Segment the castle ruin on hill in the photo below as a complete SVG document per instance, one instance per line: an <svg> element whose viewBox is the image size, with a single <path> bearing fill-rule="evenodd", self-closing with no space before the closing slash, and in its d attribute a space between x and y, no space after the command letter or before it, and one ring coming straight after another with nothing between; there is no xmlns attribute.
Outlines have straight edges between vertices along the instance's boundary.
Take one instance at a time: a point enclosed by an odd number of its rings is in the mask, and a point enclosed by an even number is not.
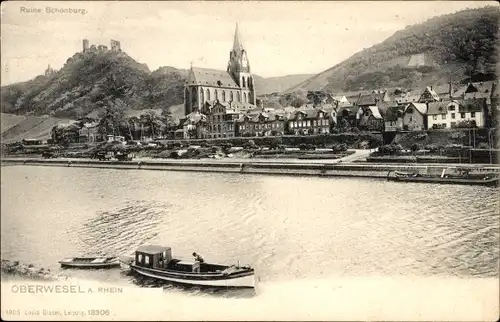
<svg viewBox="0 0 500 322"><path fill-rule="evenodd" d="M109 50L107 46L101 45L90 45L89 40L87 39L83 39L83 52L104 52ZM120 42L112 39L110 40L111 50L111 51L120 52L121 52L121 47Z"/></svg>

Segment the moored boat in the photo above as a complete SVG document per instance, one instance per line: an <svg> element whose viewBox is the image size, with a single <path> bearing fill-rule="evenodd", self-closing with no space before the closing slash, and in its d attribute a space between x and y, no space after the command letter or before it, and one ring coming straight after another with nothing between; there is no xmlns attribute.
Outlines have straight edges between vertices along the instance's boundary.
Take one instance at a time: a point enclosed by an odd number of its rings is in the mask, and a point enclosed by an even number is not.
<svg viewBox="0 0 500 322"><path fill-rule="evenodd" d="M449 184L475 185L486 186L498 186L500 179L498 175L494 174L469 174L469 172L464 172L459 175L446 174L446 168L440 176L434 176L415 173L406 173L394 171L390 171L387 176L388 181L409 182L432 183Z"/></svg>
<svg viewBox="0 0 500 322"><path fill-rule="evenodd" d="M100 256L95 257L79 257L67 258L59 261L62 267L83 268L109 268L118 267L120 264L118 257L112 256L106 257Z"/></svg>
<svg viewBox="0 0 500 322"><path fill-rule="evenodd" d="M254 269L248 266L211 264L203 262L203 263L172 258L171 248L162 246L152 245L146 245L138 248L135 253L135 257L132 261L127 261L126 257L120 258L121 265L125 268L128 266L130 270L138 274L158 280L187 285L217 287L246 288L255 288ZM194 269L199 265L199 270Z"/></svg>

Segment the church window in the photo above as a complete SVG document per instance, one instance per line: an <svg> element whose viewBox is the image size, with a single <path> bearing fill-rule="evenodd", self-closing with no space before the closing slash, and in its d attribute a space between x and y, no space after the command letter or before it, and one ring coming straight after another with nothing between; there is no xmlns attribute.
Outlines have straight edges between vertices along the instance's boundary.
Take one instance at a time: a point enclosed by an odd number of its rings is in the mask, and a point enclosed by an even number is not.
<svg viewBox="0 0 500 322"><path fill-rule="evenodd" d="M225 102L226 100L226 95L224 90L222 90L222 101Z"/></svg>
<svg viewBox="0 0 500 322"><path fill-rule="evenodd" d="M204 92L201 88L201 102L202 102L206 101L204 99Z"/></svg>
<svg viewBox="0 0 500 322"><path fill-rule="evenodd" d="M230 100L232 103L233 99L233 92L230 92Z"/></svg>
<svg viewBox="0 0 500 322"><path fill-rule="evenodd" d="M237 92L237 101L240 102L241 102L241 93L239 92Z"/></svg>
<svg viewBox="0 0 500 322"><path fill-rule="evenodd" d="M245 77L242 77L242 87L246 87Z"/></svg>
<svg viewBox="0 0 500 322"><path fill-rule="evenodd" d="M243 95L243 101L246 102L247 102L247 95L245 92Z"/></svg>
<svg viewBox="0 0 500 322"><path fill-rule="evenodd" d="M210 101L210 91L208 88L206 91L206 97L207 101Z"/></svg>
<svg viewBox="0 0 500 322"><path fill-rule="evenodd" d="M214 99L217 100L218 100L218 92L219 91L215 90Z"/></svg>
<svg viewBox="0 0 500 322"><path fill-rule="evenodd" d="M253 82L252 83L252 78L249 78L248 81L248 86L251 87Z"/></svg>

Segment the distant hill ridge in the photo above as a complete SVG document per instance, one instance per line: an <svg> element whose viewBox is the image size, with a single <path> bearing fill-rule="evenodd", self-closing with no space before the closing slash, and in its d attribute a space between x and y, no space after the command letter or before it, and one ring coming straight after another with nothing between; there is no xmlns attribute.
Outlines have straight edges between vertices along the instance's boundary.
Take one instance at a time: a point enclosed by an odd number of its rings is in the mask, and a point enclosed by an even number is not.
<svg viewBox="0 0 500 322"><path fill-rule="evenodd" d="M493 79L499 64L499 47L498 36L500 13L498 6L489 6L477 9L469 9L454 13L433 18L423 23L407 27L380 43L357 53L346 60L321 73L320 73L285 91L289 93L302 89L307 90L322 90L333 92L353 91L391 87L405 87L409 88L420 87L424 84L448 84L451 75L453 82L462 82L470 76L481 76L486 80Z"/></svg>
<svg viewBox="0 0 500 322"><path fill-rule="evenodd" d="M119 99L124 102L127 109L137 110L165 108L182 104L184 99L183 90L188 71L167 66L159 68L151 73L146 64L140 64L124 52L110 51L87 51L76 53L68 59L62 68L49 76L41 75L30 81L5 86L1 88L2 112L24 115L29 114L41 115L48 114L60 117L78 118L101 109L112 101ZM255 80L257 93L269 93L285 89L302 81L312 75L291 75L283 77L263 78L255 75Z"/></svg>

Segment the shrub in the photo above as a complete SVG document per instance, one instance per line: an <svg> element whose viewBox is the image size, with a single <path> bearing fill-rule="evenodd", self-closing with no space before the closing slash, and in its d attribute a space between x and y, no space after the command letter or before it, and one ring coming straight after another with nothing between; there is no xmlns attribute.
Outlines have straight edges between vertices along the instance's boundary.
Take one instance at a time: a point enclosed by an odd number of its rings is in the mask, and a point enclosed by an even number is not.
<svg viewBox="0 0 500 322"><path fill-rule="evenodd" d="M431 152L437 152L439 149L439 147L433 144L428 144L430 145L426 145L425 148L425 149L430 151Z"/></svg>
<svg viewBox="0 0 500 322"><path fill-rule="evenodd" d="M416 152L420 150L422 149L420 148L422 148L420 144L416 143L415 143L413 144L412 144L410 148L412 152Z"/></svg>
<svg viewBox="0 0 500 322"><path fill-rule="evenodd" d="M343 143L340 144L336 143L332 146L333 153L334 152L342 152L347 151L347 144Z"/></svg>
<svg viewBox="0 0 500 322"><path fill-rule="evenodd" d="M301 143L300 145L299 143L299 149L302 150L306 150L307 149L307 145L305 143Z"/></svg>
<svg viewBox="0 0 500 322"><path fill-rule="evenodd" d="M306 145L306 149L309 150L315 150L316 148L316 146L312 144L310 144L310 143Z"/></svg>
<svg viewBox="0 0 500 322"><path fill-rule="evenodd" d="M484 142L480 142L477 147L479 149L490 149L490 145L489 147L488 143Z"/></svg>
<svg viewBox="0 0 500 322"><path fill-rule="evenodd" d="M359 128L355 127L352 127L351 130L351 132L355 133L359 133L360 132Z"/></svg>

